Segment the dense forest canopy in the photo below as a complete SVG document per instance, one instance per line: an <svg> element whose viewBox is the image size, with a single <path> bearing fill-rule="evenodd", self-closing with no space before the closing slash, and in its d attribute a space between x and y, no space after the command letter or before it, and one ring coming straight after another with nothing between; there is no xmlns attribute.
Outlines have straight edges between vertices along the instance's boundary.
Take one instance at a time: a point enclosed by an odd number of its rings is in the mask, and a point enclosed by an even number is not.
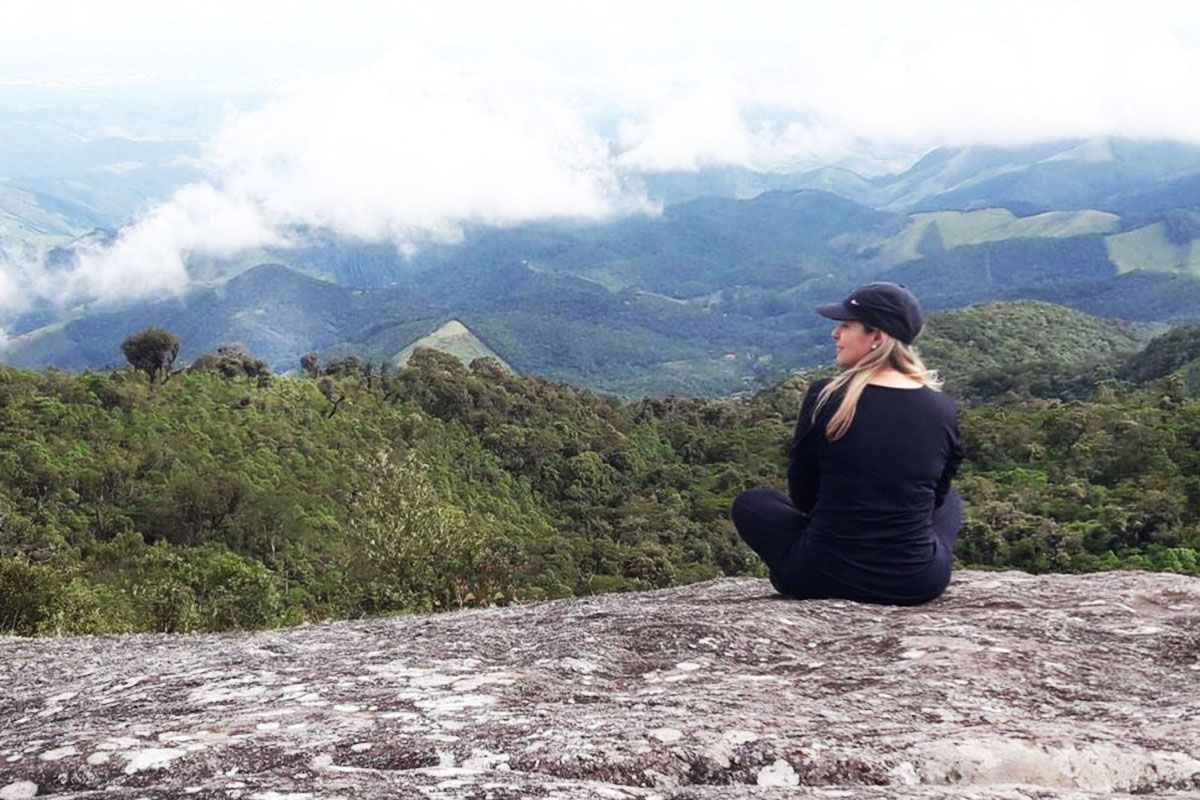
<svg viewBox="0 0 1200 800"><path fill-rule="evenodd" d="M340 617L514 602L662 586L761 570L727 520L734 495L754 485L783 485L784 454L808 376L798 375L753 397L710 400L671 397L631 402L507 371L488 358L464 365L450 355L419 349L400 372L352 358L329 362L308 358L296 377L273 376L245 350L230 348L168 373L154 357L140 369L78 374L0 369L0 630L25 634L258 628ZM1182 330L1129 357L1135 331L1118 331L1089 352L1061 348L1017 362L991 357L983 339L966 348L933 334L928 343L960 403L968 458L958 483L968 507L957 558L964 565L1046 571L1146 568L1197 574L1200 541L1200 380L1194 331ZM1053 313L1034 303L1029 319ZM1008 319L993 306L976 313ZM954 316L939 326L953 336Z"/></svg>

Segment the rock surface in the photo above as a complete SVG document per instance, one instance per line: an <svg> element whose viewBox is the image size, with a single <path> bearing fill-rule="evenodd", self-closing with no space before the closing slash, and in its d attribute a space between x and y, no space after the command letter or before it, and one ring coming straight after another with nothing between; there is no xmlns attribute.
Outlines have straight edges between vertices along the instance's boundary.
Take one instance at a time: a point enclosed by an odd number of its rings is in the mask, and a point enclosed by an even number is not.
<svg viewBox="0 0 1200 800"><path fill-rule="evenodd" d="M780 599L764 580L726 580L649 593L604 596L536 605L340 623L253 634L0 639L0 798L38 796L128 798L558 798L977 798L981 800L1133 796L1197 797L1200 780L1200 579L1142 573L1059 576L969 572L958 575L945 597L921 608L898 608Z"/></svg>

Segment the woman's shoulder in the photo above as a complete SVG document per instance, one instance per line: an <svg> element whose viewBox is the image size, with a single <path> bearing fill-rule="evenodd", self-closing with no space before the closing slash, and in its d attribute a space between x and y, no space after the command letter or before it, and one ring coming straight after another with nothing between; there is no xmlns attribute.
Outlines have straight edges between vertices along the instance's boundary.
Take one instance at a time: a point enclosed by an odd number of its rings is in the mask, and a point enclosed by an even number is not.
<svg viewBox="0 0 1200 800"><path fill-rule="evenodd" d="M817 404L822 390L831 383L832 378L819 378L810 383L802 399L797 422L797 437L814 427L815 417L819 416L827 418L832 412L831 404L826 404L821 410L820 415L816 414Z"/></svg>
<svg viewBox="0 0 1200 800"><path fill-rule="evenodd" d="M814 409L822 392L833 382L833 378L826 377L816 379L811 382L808 387L803 398L802 407L805 411L810 412ZM825 409L827 413L831 413L828 404Z"/></svg>
<svg viewBox="0 0 1200 800"><path fill-rule="evenodd" d="M958 412L957 404L953 397L941 390L931 391L931 392L939 406L943 411L944 414L952 420L957 420Z"/></svg>
<svg viewBox="0 0 1200 800"><path fill-rule="evenodd" d="M825 377L823 378L818 378L810 382L806 391L806 395L814 396L818 394L828 385L832 382L833 378L829 377Z"/></svg>
<svg viewBox="0 0 1200 800"><path fill-rule="evenodd" d="M940 416L948 422L955 422L958 412L956 403L952 397L941 390L930 387L925 387L915 392L921 396L931 409L935 409Z"/></svg>
<svg viewBox="0 0 1200 800"><path fill-rule="evenodd" d="M904 387L875 384L866 384L880 402L884 402L890 405L894 402L899 402L902 407L918 407L933 410L952 417L957 414L956 404L952 397L940 390L929 386L922 386Z"/></svg>

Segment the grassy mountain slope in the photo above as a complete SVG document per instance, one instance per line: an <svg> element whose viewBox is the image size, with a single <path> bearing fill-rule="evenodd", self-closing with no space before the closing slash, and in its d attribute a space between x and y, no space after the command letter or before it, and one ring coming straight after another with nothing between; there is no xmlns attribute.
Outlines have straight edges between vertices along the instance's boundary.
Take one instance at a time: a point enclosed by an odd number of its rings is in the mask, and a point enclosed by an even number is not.
<svg viewBox="0 0 1200 800"><path fill-rule="evenodd" d="M1042 238L1068 238L1087 235L1111 233L1120 230L1120 218L1113 214L1091 210L1072 212L1048 212L1022 217L1017 216L1007 209L991 208L968 212L950 211L927 212L910 215L901 231L879 242L867 245L877 251L872 260L882 268L963 246L1017 239Z"/></svg>
<svg viewBox="0 0 1200 800"><path fill-rule="evenodd" d="M1089 208L1108 209L1108 198L1140 188L1145 191L1163 181L1175 179L1184 173L1200 170L1200 147L1181 143L1109 139L1101 139L1017 148L972 148L956 153L949 161L970 157L971 151L982 150L979 159L989 158L995 162L989 170L963 169L966 179L957 185L943 179L944 191L928 192L910 205L916 210L962 209L997 206L1019 209L1065 210Z"/></svg>
<svg viewBox="0 0 1200 800"><path fill-rule="evenodd" d="M530 312L516 311L508 313L485 313L466 315L468 323L523 373L533 372L553 379L587 386L597 390L626 396L680 394L707 396L724 394L748 388L743 378L748 368L747 359L726 359L724 350L710 343L692 341L640 328L611 327L603 323L552 317Z"/></svg>
<svg viewBox="0 0 1200 800"><path fill-rule="evenodd" d="M897 211L973 210L1003 206L1023 216L1050 210L1098 209L1115 212L1155 213L1200 203L1200 147L1180 142L1134 140L1108 137L1085 140L1060 140L1017 146L942 147L931 151L905 171L866 179L847 170L816 170L805 176L805 186L833 192L868 206Z"/></svg>
<svg viewBox="0 0 1200 800"><path fill-rule="evenodd" d="M959 207L954 205L922 205L926 200L1019 172L1028 165L1062 150L1066 142L1048 142L1014 148L985 147L939 148L927 154L908 170L900 174L877 179L876 183L880 193L873 204L895 209L925 208L930 210ZM999 203L980 203L982 207L1003 205Z"/></svg>
<svg viewBox="0 0 1200 800"><path fill-rule="evenodd" d="M1121 272L1143 270L1180 273L1200 277L1200 238L1191 238L1192 231L1186 231L1182 237L1168 221L1161 221L1123 233L1107 237L1106 241L1109 257Z"/></svg>
<svg viewBox="0 0 1200 800"><path fill-rule="evenodd" d="M0 183L0 245L12 245L20 242L54 244L67 242L82 232L79 227L61 214L40 204L36 195Z"/></svg>
<svg viewBox="0 0 1200 800"><path fill-rule="evenodd" d="M392 363L401 367L406 366L416 349L422 347L432 349L455 356L465 364L470 364L475 358L493 358L505 369L512 371L510 366L458 320L450 320L430 333L407 346L392 359Z"/></svg>

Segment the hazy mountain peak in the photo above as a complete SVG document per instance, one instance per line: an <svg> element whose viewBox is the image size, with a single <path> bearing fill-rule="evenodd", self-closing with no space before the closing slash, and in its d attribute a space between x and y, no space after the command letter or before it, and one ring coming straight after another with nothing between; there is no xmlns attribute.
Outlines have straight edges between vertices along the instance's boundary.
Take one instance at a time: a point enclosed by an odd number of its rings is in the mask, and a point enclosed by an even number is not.
<svg viewBox="0 0 1200 800"><path fill-rule="evenodd" d="M266 283L288 282L314 284L324 284L328 282L309 276L280 263L266 263L257 265L237 274L224 283L228 289L235 290Z"/></svg>
<svg viewBox="0 0 1200 800"><path fill-rule="evenodd" d="M451 319L426 336L407 346L393 358L393 363L401 368L406 365L416 348L425 347L441 351L454 356L466 364L477 358L488 357L496 359L505 370L515 373L514 369L457 319Z"/></svg>
<svg viewBox="0 0 1200 800"><path fill-rule="evenodd" d="M19 188L0 183L0 239L9 242L26 242L47 241L64 242L78 233L78 229L62 215L41 205L34 194Z"/></svg>
<svg viewBox="0 0 1200 800"><path fill-rule="evenodd" d="M1098 163L1109 162L1115 159L1111 139L1107 137L1096 137L1087 140L1071 148L1043 159L1038 163L1049 163L1067 161L1074 161L1084 163Z"/></svg>

